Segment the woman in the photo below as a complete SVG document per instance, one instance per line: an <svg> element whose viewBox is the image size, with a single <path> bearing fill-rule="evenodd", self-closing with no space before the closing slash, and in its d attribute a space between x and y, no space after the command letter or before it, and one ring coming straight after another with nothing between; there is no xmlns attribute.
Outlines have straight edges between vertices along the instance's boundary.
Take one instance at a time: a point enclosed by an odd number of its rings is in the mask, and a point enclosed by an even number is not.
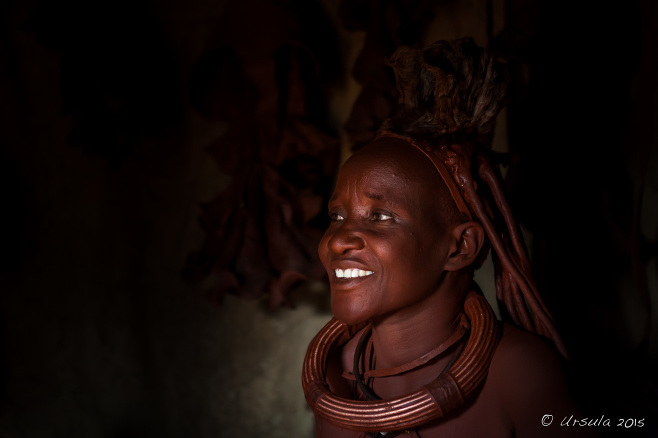
<svg viewBox="0 0 658 438"><path fill-rule="evenodd" d="M306 399L315 412L317 437L394 436L398 434L425 437L582 436L582 429L559 427L559 420L578 413L567 392L560 353L566 357L565 349L534 286L524 245L502 193L490 150L491 128L503 99L506 82L503 64L483 52L470 38L453 41L440 41L423 50L400 48L388 62L395 70L401 105L400 112L387 121L375 141L355 153L342 167L328 208L332 222L319 245L319 256L329 276L334 319L313 339L305 360L303 378ZM514 324L499 323L473 280L473 273L492 247L496 271L497 296L503 312Z"/></svg>

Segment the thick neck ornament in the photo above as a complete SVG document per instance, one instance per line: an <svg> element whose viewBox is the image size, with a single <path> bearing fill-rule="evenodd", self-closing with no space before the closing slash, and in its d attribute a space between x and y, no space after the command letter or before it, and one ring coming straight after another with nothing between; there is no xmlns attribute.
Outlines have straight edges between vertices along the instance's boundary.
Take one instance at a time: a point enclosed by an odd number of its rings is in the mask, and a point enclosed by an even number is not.
<svg viewBox="0 0 658 438"><path fill-rule="evenodd" d="M346 325L333 318L311 341L304 360L302 383L307 402L317 415L342 428L364 432L377 431L395 431L415 428L442 417L462 404L474 393L484 380L500 337L500 330L493 311L484 297L476 292L470 292L465 300L464 311L471 324L471 334L464 349L452 366L435 380L424 386L414 393L393 399L377 401L357 401L339 397L331 392L326 381L327 362L330 351L345 344L353 336L353 331Z"/></svg>

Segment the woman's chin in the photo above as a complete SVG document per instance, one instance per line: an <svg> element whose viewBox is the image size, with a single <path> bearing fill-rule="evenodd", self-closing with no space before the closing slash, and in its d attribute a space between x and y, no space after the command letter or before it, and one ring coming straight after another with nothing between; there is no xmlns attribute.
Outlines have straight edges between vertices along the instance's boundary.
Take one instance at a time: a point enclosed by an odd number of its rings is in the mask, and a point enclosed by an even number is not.
<svg viewBox="0 0 658 438"><path fill-rule="evenodd" d="M332 310L334 317L344 324L349 325L356 325L364 323L370 320L372 316L370 313L363 310L362 309L346 308L343 306L337 305L332 302Z"/></svg>

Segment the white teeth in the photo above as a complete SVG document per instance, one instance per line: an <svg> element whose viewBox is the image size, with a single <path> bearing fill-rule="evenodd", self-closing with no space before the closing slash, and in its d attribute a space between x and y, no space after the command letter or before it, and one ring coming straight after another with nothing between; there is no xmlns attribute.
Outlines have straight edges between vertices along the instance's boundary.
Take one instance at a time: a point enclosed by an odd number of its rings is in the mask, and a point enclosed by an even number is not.
<svg viewBox="0 0 658 438"><path fill-rule="evenodd" d="M350 278L365 277L373 274L375 271L366 271L358 269L347 269L343 270L341 269L335 269L335 274L337 278Z"/></svg>

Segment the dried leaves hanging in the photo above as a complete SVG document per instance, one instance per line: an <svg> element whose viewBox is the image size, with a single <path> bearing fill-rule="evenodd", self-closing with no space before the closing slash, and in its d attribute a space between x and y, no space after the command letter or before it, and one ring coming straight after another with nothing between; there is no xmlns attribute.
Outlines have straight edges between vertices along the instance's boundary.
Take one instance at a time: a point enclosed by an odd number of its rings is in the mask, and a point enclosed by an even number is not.
<svg viewBox="0 0 658 438"><path fill-rule="evenodd" d="M339 151L337 138L327 126L326 84L340 69L339 44L333 39L334 25L326 22L326 14L315 2L271 2L253 0L231 3L225 13L214 42L198 66L191 83L192 102L205 117L227 121L229 131L208 149L225 173L232 177L231 187L204 206L200 221L207 235L202 248L190 256L185 271L185 277L194 282L214 275L216 284L210 298L217 303L228 291L246 298L257 298L267 294L272 307L292 304L288 293L295 284L306 279L321 278L326 275L316 256L317 244L326 226L324 209L338 165ZM355 149L367 143L397 106L398 95L392 70L382 62L399 46L418 44L431 17L432 1L410 2L402 0L365 0L341 3L339 13L343 26L350 30L366 30L366 43L351 74L364 86L344 127ZM257 16L249 12L259 9Z"/></svg>
<svg viewBox="0 0 658 438"><path fill-rule="evenodd" d="M290 291L300 281L323 278L325 272L317 256L317 245L326 225L324 209L338 163L339 153L337 137L327 124L327 110L321 65L313 51L313 38L303 31L292 10L263 2L243 2L227 12L219 33L220 45L207 53L198 66L191 83L191 95L196 108L207 117L227 121L227 132L208 149L223 171L231 176L231 184L225 191L203 206L200 222L207 234L201 249L190 255L184 274L188 280L197 281L212 275L215 279L210 300L219 304L227 291L245 298L258 298L267 294L270 306L291 305ZM256 7L262 10L256 17L243 10Z"/></svg>
<svg viewBox="0 0 658 438"><path fill-rule="evenodd" d="M391 55L400 46L420 46L430 20L434 17L433 10L435 2L424 0L419 1L397 0L359 0L355 1L342 1L340 11L343 24L348 30L360 30L366 32L364 46L357 59L351 75L362 85L362 90L355 103L344 128L349 135L353 150L358 149L371 141L384 121L393 114L398 105L398 94L392 69L385 64L384 60Z"/></svg>

